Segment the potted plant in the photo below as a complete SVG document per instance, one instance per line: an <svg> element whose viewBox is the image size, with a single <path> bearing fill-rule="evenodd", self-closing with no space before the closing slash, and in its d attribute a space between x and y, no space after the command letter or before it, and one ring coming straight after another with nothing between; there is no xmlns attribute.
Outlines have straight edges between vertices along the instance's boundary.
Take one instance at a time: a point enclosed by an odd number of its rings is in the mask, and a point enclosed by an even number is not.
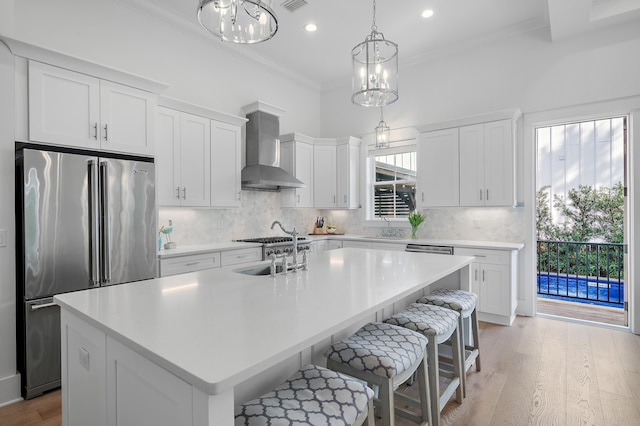
<svg viewBox="0 0 640 426"><path fill-rule="evenodd" d="M416 211L412 211L408 216L408 219L411 225L412 229L412 233L411 235L412 239L416 239L417 237L417 231L419 226L424 222L426 218L422 213Z"/></svg>

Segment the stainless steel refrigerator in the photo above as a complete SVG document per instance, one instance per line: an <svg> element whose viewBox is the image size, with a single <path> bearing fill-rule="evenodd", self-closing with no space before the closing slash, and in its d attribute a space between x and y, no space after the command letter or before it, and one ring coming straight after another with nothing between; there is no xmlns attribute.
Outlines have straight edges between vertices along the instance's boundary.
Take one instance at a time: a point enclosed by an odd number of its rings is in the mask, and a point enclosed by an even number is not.
<svg viewBox="0 0 640 426"><path fill-rule="evenodd" d="M53 302L53 295L63 293L157 277L157 234L153 159L121 155L107 156L101 153L16 145L17 292L17 353L22 395L26 399L37 396L46 391L60 386L61 369L60 350L60 310Z"/></svg>

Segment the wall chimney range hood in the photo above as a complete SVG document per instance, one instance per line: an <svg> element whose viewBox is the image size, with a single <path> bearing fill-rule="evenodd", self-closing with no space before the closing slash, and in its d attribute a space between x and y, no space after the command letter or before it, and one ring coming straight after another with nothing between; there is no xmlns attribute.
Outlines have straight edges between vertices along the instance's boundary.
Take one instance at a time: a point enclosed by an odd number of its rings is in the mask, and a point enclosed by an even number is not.
<svg viewBox="0 0 640 426"><path fill-rule="evenodd" d="M307 185L280 168L279 117L284 111L276 107L258 101L243 107L248 121L246 125L246 164L241 173L241 184L243 189L277 191L281 189L296 188L302 188Z"/></svg>

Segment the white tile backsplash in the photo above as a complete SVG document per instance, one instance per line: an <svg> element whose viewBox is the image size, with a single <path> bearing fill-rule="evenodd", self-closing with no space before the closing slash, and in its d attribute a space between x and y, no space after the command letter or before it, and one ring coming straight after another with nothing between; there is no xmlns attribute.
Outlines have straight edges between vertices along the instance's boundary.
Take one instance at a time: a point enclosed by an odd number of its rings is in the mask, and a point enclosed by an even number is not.
<svg viewBox="0 0 640 426"><path fill-rule="evenodd" d="M325 224L337 225L340 231L350 234L380 236L383 228L368 226L362 221L362 210L347 210L287 209L281 208L281 196L279 192L250 191L242 191L242 204L240 208L230 209L184 208L159 208L159 226L168 224L170 218L173 222L172 240L181 245L204 244L212 242L220 242L246 238L283 235L279 228L269 229L274 220L279 220L288 231L295 227L300 234L311 233L317 216L325 216ZM428 219L419 227L418 238L424 238L513 242L523 241L524 208L456 208L423 210ZM405 236L410 237L410 229L405 223L401 223Z"/></svg>

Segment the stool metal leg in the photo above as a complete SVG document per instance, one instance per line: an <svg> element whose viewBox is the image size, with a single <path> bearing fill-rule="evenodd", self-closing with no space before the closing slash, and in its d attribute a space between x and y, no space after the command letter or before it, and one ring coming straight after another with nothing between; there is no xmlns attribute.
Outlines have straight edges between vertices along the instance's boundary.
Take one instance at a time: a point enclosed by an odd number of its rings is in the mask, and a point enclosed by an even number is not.
<svg viewBox="0 0 640 426"><path fill-rule="evenodd" d="M477 313L477 309L473 309L471 316L471 321L473 340L473 350L477 351L475 362L476 364L476 371L481 371L480 349L479 338L479 333Z"/></svg>

